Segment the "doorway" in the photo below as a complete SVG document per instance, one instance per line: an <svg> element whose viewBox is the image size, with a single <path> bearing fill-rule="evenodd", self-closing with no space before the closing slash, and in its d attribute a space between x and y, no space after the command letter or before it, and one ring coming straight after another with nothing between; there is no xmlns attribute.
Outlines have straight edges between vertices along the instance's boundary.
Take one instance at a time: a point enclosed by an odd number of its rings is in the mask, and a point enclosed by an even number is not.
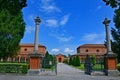
<svg viewBox="0 0 120 80"><path fill-rule="evenodd" d="M62 61L61 57L60 59L59 57L58 62L61 63Z"/></svg>

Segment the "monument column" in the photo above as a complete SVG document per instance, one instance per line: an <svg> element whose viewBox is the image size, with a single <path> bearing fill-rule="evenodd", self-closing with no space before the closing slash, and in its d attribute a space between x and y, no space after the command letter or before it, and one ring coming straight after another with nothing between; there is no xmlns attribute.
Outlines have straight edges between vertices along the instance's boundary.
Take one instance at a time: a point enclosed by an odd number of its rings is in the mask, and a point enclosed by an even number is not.
<svg viewBox="0 0 120 80"><path fill-rule="evenodd" d="M106 34L106 39L107 45L106 43L107 47L107 52L104 56L104 62L105 60L104 64L105 62L104 66L105 70L105 74L109 76L117 76L119 72L117 70L117 62L116 57L117 57L115 53L112 52L111 47L110 34L109 27L110 19L109 21L106 17L105 20L103 22L104 26L105 24Z"/></svg>
<svg viewBox="0 0 120 80"><path fill-rule="evenodd" d="M39 29L39 25L41 21L39 17L38 16L35 20L35 24L36 28L35 29L35 33L34 46L34 52L30 54L29 53L30 58L29 63L30 66L28 67L30 68L28 72L29 75L39 75L40 74L40 70L41 64L40 65L41 61L41 55L38 51L38 35Z"/></svg>

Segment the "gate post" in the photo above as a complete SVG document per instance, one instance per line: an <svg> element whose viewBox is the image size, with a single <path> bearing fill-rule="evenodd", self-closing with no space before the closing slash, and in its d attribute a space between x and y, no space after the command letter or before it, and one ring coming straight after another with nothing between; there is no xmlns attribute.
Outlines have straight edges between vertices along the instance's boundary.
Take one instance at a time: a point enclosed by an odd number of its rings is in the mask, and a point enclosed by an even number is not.
<svg viewBox="0 0 120 80"><path fill-rule="evenodd" d="M28 74L31 75L40 75L41 61L42 58L40 53L33 53L28 56L30 56L29 65L29 69Z"/></svg>
<svg viewBox="0 0 120 80"><path fill-rule="evenodd" d="M30 58L29 64L30 66L29 65L30 68L28 72L29 75L39 75L40 73L40 67L41 59L41 55L38 51L38 35L39 29L39 25L41 21L39 17L38 16L35 20L35 27L36 25L35 29L35 33L34 46L34 52L31 54L29 54Z"/></svg>
<svg viewBox="0 0 120 80"><path fill-rule="evenodd" d="M109 27L110 19L109 21L106 17L105 20L103 22L104 26L105 24L106 34L107 48L107 52L104 56L105 60L104 68L105 66L105 74L109 76L118 76L119 74L118 70L117 69L117 60L116 59L117 55L116 54L112 52L111 45L110 36Z"/></svg>

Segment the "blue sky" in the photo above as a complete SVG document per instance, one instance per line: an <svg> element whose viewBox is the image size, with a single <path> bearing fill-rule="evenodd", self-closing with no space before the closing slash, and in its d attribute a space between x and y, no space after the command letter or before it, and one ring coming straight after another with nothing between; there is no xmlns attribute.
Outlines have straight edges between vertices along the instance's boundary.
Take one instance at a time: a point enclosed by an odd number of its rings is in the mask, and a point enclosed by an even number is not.
<svg viewBox="0 0 120 80"><path fill-rule="evenodd" d="M114 14L113 13L113 9L112 9L108 6L106 6L104 2L101 0L27 0L27 7L23 9L23 12L24 20L26 24L26 30L24 36L24 37L21 41L21 43L34 43L35 24L34 19L38 16L40 16L42 22L40 23L39 32L39 44L45 45L47 47L47 51L52 54L56 54L61 53L66 55L69 54L75 54L76 52L76 48L81 45L84 44L103 44L105 39L105 28L103 24L102 23L105 17L110 18L108 19L112 20ZM114 25L112 21L111 20L110 27L114 27Z"/></svg>

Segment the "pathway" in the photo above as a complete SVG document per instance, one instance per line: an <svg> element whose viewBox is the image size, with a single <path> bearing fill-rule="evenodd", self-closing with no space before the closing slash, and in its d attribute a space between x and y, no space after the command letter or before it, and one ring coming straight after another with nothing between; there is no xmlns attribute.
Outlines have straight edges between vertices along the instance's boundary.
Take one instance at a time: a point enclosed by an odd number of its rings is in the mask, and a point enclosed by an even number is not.
<svg viewBox="0 0 120 80"><path fill-rule="evenodd" d="M7 75L3 74L0 74L0 80L120 80L120 77L112 77L108 76L110 77L106 76L95 76L85 75L84 72L78 69L76 69L72 67L62 63L61 63L57 65L58 75L56 76L48 76L50 75L42 76L34 76L24 75L20 75L6 74Z"/></svg>

